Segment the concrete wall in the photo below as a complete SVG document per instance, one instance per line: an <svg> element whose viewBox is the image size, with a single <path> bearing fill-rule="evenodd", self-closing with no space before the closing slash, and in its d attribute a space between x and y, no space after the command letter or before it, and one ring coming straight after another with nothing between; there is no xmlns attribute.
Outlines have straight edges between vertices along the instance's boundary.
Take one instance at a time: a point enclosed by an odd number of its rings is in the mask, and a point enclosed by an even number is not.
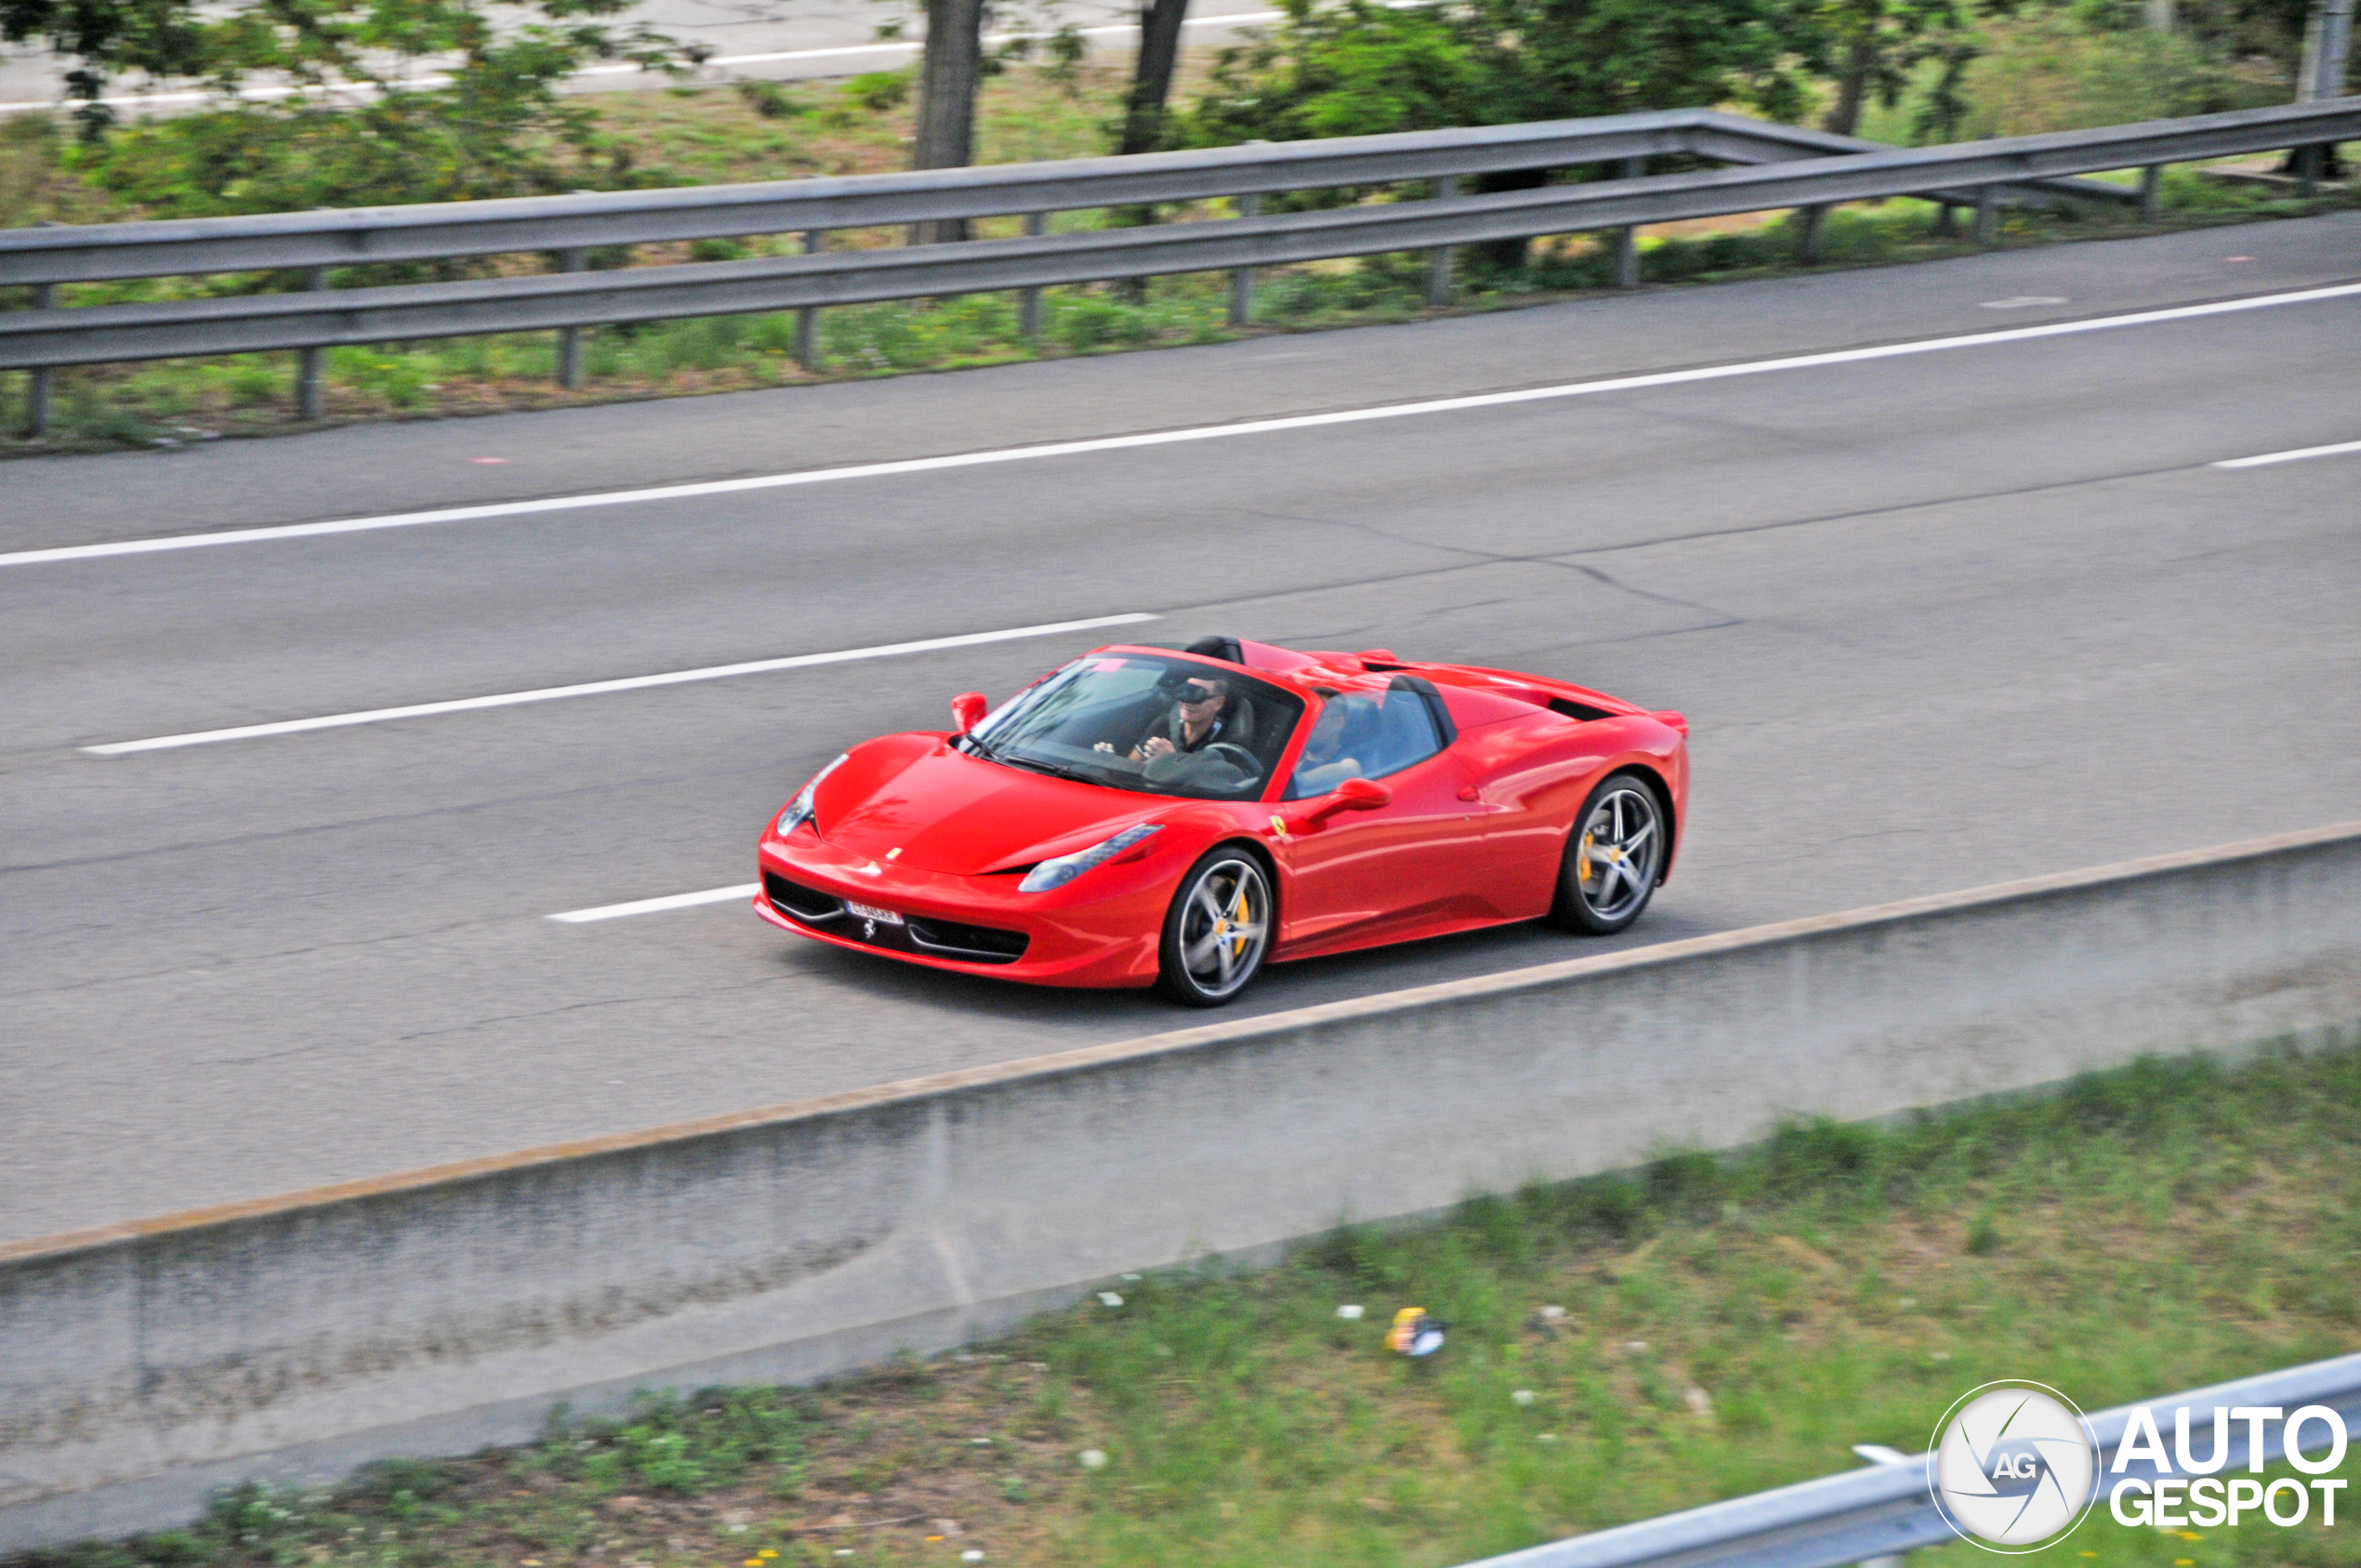
<svg viewBox="0 0 2361 1568"><path fill-rule="evenodd" d="M558 1395L596 1405L640 1387L818 1377L906 1347L930 1351L998 1327L1118 1272L1266 1248L1336 1222L1433 1211L1474 1191L1629 1165L1669 1140L1721 1147L1754 1139L1781 1112L1861 1117L2051 1081L2144 1053L2231 1043L2361 1021L2361 824L1687 942L1066 1053L652 1131L0 1248L0 1549L185 1519L232 1478L324 1479L361 1458L527 1438Z"/></svg>

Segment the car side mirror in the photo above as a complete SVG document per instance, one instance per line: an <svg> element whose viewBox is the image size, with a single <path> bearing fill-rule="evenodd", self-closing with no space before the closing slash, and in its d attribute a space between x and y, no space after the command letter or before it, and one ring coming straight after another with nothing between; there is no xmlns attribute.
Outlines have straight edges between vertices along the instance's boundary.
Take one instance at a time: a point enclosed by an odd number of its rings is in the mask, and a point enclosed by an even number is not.
<svg viewBox="0 0 2361 1568"><path fill-rule="evenodd" d="M966 733L983 718L988 707L988 700L984 693L969 692L952 698L951 708L956 732Z"/></svg>
<svg viewBox="0 0 2361 1568"><path fill-rule="evenodd" d="M1376 809L1391 803L1392 794L1388 788L1372 781L1356 777L1346 779L1327 795L1312 802L1308 809L1295 815L1291 825L1294 830L1311 831L1331 817L1349 811Z"/></svg>

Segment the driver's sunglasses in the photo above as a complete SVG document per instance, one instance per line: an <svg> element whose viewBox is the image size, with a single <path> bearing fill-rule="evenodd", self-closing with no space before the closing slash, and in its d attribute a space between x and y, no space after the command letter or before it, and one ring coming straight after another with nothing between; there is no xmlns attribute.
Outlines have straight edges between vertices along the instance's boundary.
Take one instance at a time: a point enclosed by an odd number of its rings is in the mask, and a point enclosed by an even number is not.
<svg viewBox="0 0 2361 1568"><path fill-rule="evenodd" d="M1193 685L1182 688L1178 701L1186 705L1195 705L1217 700L1220 694L1207 688Z"/></svg>

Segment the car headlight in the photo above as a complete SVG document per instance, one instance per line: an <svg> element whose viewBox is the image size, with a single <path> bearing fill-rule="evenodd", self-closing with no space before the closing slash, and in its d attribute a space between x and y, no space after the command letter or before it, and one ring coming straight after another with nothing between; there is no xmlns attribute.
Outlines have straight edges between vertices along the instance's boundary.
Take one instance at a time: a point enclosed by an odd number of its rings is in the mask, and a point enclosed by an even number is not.
<svg viewBox="0 0 2361 1568"><path fill-rule="evenodd" d="M1068 883L1082 873L1139 844L1161 830L1159 825L1141 824L1128 828L1101 842L1082 850L1041 862L1020 883L1019 891L1029 893L1052 889Z"/></svg>
<svg viewBox="0 0 2361 1568"><path fill-rule="evenodd" d="M812 777L789 804L780 812L775 824L776 835L784 838L813 814L817 785L848 759L848 755L840 755Z"/></svg>

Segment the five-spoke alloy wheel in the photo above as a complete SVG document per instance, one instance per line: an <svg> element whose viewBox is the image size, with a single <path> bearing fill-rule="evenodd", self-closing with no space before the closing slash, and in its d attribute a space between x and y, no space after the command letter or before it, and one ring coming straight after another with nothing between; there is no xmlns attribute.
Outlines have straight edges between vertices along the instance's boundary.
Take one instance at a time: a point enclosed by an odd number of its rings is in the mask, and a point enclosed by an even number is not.
<svg viewBox="0 0 2361 1568"><path fill-rule="evenodd" d="M1636 920L1649 901L1665 864L1669 833L1660 801L1648 784L1635 775L1621 772L1603 781L1584 803L1566 848L1553 916L1563 925L1590 934L1608 934L1624 929Z"/></svg>
<svg viewBox="0 0 2361 1568"><path fill-rule="evenodd" d="M1242 992L1259 969L1272 943L1273 905L1270 881L1257 859L1234 846L1221 846L1207 853L1185 876L1165 922L1160 949L1159 984L1171 998L1190 1006L1213 1007L1224 1004Z"/></svg>

